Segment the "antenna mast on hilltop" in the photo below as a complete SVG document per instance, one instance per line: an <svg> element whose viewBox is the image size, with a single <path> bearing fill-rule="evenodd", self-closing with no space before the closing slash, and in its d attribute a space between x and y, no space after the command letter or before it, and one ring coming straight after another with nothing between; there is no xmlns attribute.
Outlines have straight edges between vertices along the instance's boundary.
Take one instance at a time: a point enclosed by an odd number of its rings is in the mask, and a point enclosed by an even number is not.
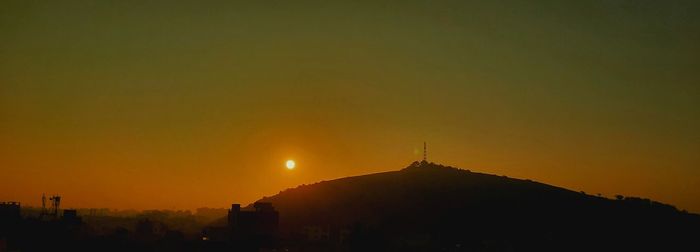
<svg viewBox="0 0 700 252"><path fill-rule="evenodd" d="M426 162L427 162L427 146L426 142L424 142L423 161Z"/></svg>

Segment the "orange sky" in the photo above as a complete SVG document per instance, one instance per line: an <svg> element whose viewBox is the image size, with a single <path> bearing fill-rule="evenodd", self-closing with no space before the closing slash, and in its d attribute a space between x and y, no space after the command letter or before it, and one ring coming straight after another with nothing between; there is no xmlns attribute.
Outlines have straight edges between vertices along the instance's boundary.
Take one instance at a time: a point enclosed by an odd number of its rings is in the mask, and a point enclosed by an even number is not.
<svg viewBox="0 0 700 252"><path fill-rule="evenodd" d="M105 207L127 209L225 207L234 202L247 203L299 184L401 168L420 158L423 140L429 143L430 160L471 170L534 180L592 194L642 196L700 213L700 85L697 69L700 52L700 4L694 2L584 1L577 3L562 1L535 3L512 1L466 3L462 1L381 3L276 2L245 4L212 2L182 3L175 1L34 2L8 1L0 12L0 201L20 201L26 205L39 205L41 194L62 194L64 207ZM287 158L297 160L297 168L291 172L283 167Z"/></svg>

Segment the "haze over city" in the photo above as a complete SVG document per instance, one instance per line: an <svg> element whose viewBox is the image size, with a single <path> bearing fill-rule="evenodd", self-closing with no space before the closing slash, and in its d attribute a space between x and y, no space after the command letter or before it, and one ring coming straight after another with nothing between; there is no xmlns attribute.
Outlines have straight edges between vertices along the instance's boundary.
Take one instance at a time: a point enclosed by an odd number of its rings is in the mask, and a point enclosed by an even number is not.
<svg viewBox="0 0 700 252"><path fill-rule="evenodd" d="M486 173L532 180L610 198L617 194L655 199L695 213L700 212L700 77L697 73L700 55L700 1L414 1L388 2L272 1L245 3L230 1L3 1L0 14L0 200L20 201L25 206L40 206L42 193L62 195L65 208L165 209L195 209L199 207L229 207L232 202L249 203L299 185L357 175L398 170L422 158L423 141L428 141L430 161Z"/></svg>

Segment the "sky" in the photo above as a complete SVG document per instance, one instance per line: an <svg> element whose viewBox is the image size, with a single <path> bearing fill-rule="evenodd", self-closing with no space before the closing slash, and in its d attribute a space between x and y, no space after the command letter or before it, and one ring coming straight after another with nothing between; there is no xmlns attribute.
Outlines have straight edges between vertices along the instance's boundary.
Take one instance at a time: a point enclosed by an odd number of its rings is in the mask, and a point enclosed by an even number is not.
<svg viewBox="0 0 700 252"><path fill-rule="evenodd" d="M636 0L545 1L53 1L6 1L0 2L0 201L19 201L24 205L40 205L41 193L63 195L62 207L105 207L121 209L189 209L247 204L290 187L348 176L397 170L422 157L422 143L428 141L428 160L480 172L528 179L611 198L618 194L648 198L700 213L700 38L700 2ZM288 158L298 163L294 171L284 168Z"/></svg>

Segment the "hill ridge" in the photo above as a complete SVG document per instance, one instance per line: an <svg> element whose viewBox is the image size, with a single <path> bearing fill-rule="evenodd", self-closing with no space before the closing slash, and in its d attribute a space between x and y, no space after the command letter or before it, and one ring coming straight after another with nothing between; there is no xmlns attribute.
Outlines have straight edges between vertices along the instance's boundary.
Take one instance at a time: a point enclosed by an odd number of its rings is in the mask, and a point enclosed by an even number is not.
<svg viewBox="0 0 700 252"><path fill-rule="evenodd" d="M405 241L422 237L429 246L442 246L446 244L470 244L480 249L484 242L496 239L510 246L514 243L534 243L537 248L553 241L562 244L582 243L581 239L600 239L596 242L586 243L590 250L605 243L619 244L618 239L646 240L654 238L659 249L666 249L665 244L683 245L694 244L688 234L697 235L700 229L700 216L679 211L673 206L642 198L630 197L611 199L587 194L527 179L519 179L472 171L423 161L414 163L400 170L346 177L287 189L275 195L257 200L272 203L280 213L280 230L289 233L302 232L306 226L322 227L329 230L355 230L350 233L367 232L378 238L372 242L386 242L389 247L395 248ZM677 230L696 230L686 233Z"/></svg>

